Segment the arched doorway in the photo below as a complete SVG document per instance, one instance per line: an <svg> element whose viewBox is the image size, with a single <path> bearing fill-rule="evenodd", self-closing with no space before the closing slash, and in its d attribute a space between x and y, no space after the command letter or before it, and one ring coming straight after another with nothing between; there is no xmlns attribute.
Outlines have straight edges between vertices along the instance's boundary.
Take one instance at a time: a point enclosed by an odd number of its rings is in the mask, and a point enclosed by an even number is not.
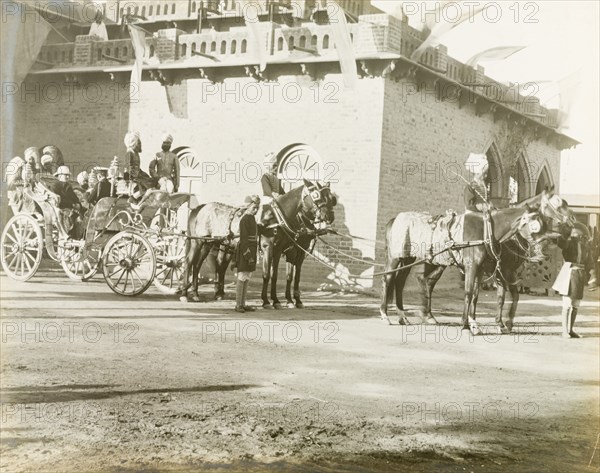
<svg viewBox="0 0 600 473"><path fill-rule="evenodd" d="M538 178L536 186L535 195L540 194L544 189L550 188L554 186L554 182L546 164L542 170Z"/></svg>
<svg viewBox="0 0 600 473"><path fill-rule="evenodd" d="M515 204L531 197L531 185L532 181L530 177L528 164L524 154L522 153L511 171L509 178L509 185L508 189L509 193L509 204Z"/></svg>
<svg viewBox="0 0 600 473"><path fill-rule="evenodd" d="M312 181L321 181L326 179L324 166L321 158L314 148L305 144L299 143L295 143L285 147L277 154L278 174L282 182L283 187L286 192L302 184L304 179Z"/></svg>
<svg viewBox="0 0 600 473"><path fill-rule="evenodd" d="M496 145L493 142L492 144L486 153L485 152L489 164L489 168L487 178L488 194L492 203L498 208L502 208L508 206L508 193L507 184L505 184L504 175L501 158Z"/></svg>

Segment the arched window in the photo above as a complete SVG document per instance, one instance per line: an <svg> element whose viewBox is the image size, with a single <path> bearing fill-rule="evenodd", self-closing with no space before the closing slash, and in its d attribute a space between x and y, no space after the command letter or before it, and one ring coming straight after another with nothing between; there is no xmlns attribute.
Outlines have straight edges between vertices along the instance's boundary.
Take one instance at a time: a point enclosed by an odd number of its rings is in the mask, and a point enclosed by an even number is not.
<svg viewBox="0 0 600 473"><path fill-rule="evenodd" d="M511 205L531 197L531 192L530 185L531 181L529 171L529 167L525 157L522 153L516 164L512 170L509 180L509 202Z"/></svg>
<svg viewBox="0 0 600 473"><path fill-rule="evenodd" d="M97 59L99 62L102 58L102 50L100 47L97 51Z"/></svg>
<svg viewBox="0 0 600 473"><path fill-rule="evenodd" d="M115 48L115 57L118 58L119 58L120 52L120 48L116 47L118 48Z"/></svg>
<svg viewBox="0 0 600 473"><path fill-rule="evenodd" d="M197 46L195 42L194 41L191 45L191 55L192 57L197 50L196 47Z"/></svg>
<svg viewBox="0 0 600 473"><path fill-rule="evenodd" d="M141 12L141 16L144 17L146 16L146 6L143 6Z"/></svg>
<svg viewBox="0 0 600 473"><path fill-rule="evenodd" d="M551 188L554 184L552 177L548 169L547 165L545 165L540 174L536 186L535 195L539 194L547 188Z"/></svg>
<svg viewBox="0 0 600 473"><path fill-rule="evenodd" d="M211 52L216 52L216 42L214 41L212 42L211 43Z"/></svg>
<svg viewBox="0 0 600 473"><path fill-rule="evenodd" d="M318 39L317 35L313 35L311 39L311 46L314 50L315 49L318 47Z"/></svg>
<svg viewBox="0 0 600 473"><path fill-rule="evenodd" d="M168 14L168 4L166 4L164 5L163 14L166 15Z"/></svg>
<svg viewBox="0 0 600 473"><path fill-rule="evenodd" d="M232 54L236 54L237 50L237 42L236 40L232 40L230 47L230 53Z"/></svg>
<svg viewBox="0 0 600 473"><path fill-rule="evenodd" d="M131 6L128 6L127 9L127 15L130 15L131 13Z"/></svg>
<svg viewBox="0 0 600 473"><path fill-rule="evenodd" d="M195 1L192 2L192 6L191 10L192 12L196 12L197 6Z"/></svg>
<svg viewBox="0 0 600 473"><path fill-rule="evenodd" d="M206 53L206 42L202 42L201 45L200 52L202 53Z"/></svg>
<svg viewBox="0 0 600 473"><path fill-rule="evenodd" d="M181 52L181 56L183 57L187 57L187 44L185 43L182 44Z"/></svg>
<svg viewBox="0 0 600 473"><path fill-rule="evenodd" d="M294 50L295 43L295 39L294 36L290 36L288 40L288 48L290 51Z"/></svg>
<svg viewBox="0 0 600 473"><path fill-rule="evenodd" d="M227 46L227 45L226 41L222 41L221 44L220 50L220 54L226 54Z"/></svg>
<svg viewBox="0 0 600 473"><path fill-rule="evenodd" d="M155 52L155 48L154 45L150 45L149 52L149 57L154 57Z"/></svg>
<svg viewBox="0 0 600 473"><path fill-rule="evenodd" d="M108 47L105 51L105 55L108 56L112 55L111 54L111 49L109 48Z"/></svg>
<svg viewBox="0 0 600 473"><path fill-rule="evenodd" d="M278 51L283 51L284 41L283 37L280 37L278 40Z"/></svg>
<svg viewBox="0 0 600 473"><path fill-rule="evenodd" d="M125 47L123 49L123 57L127 59L128 57L128 49L129 48Z"/></svg>
<svg viewBox="0 0 600 473"><path fill-rule="evenodd" d="M176 12L176 4L174 3L173 2L171 10L171 14L175 14Z"/></svg>
<svg viewBox="0 0 600 473"><path fill-rule="evenodd" d="M157 5L156 11L156 15L160 15L161 9L160 3L159 5Z"/></svg>
<svg viewBox="0 0 600 473"><path fill-rule="evenodd" d="M154 9L153 5L150 5L149 8L149 16L153 16L153 7Z"/></svg>
<svg viewBox="0 0 600 473"><path fill-rule="evenodd" d="M306 48L306 38L303 34L303 36L301 36L299 42L299 46L302 48Z"/></svg>
<svg viewBox="0 0 600 473"><path fill-rule="evenodd" d="M241 45L241 53L244 54L247 52L247 40L243 39Z"/></svg>
<svg viewBox="0 0 600 473"><path fill-rule="evenodd" d="M134 15L136 15L137 17L139 10L139 6L136 5L134 9Z"/></svg>
<svg viewBox="0 0 600 473"><path fill-rule="evenodd" d="M324 35L323 40L323 49L328 49L329 47L329 35Z"/></svg>

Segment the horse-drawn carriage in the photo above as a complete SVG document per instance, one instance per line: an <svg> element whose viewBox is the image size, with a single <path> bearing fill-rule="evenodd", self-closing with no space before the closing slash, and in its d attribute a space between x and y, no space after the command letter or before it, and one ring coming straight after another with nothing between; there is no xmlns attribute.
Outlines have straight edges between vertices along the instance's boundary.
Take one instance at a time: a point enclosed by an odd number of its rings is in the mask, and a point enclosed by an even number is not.
<svg viewBox="0 0 600 473"><path fill-rule="evenodd" d="M79 223L71 219L71 211L59 209L60 198L52 189L56 180L41 178L37 183L23 188L21 206L12 209L15 214L8 222L0 239L0 257L3 269L10 278L21 281L27 281L35 275L40 266L44 252L53 260L59 262L68 277L78 281L90 280L101 268L106 283L116 293L128 296L135 296L144 293L153 282L160 290L173 294L180 282L185 251L185 237L178 227L177 210L190 200L190 195L185 193L171 194L158 190L149 192L138 204L131 204L126 197L108 197L100 200Z"/></svg>

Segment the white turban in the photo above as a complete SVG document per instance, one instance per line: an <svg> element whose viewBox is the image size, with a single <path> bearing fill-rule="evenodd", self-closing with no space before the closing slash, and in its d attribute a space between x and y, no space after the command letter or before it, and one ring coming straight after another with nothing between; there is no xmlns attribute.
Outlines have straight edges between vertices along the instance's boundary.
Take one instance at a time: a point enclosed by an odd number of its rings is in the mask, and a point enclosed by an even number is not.
<svg viewBox="0 0 600 473"><path fill-rule="evenodd" d="M44 154L41 158L41 164L44 166L48 164L52 163L54 158L49 154Z"/></svg>
<svg viewBox="0 0 600 473"><path fill-rule="evenodd" d="M125 146L129 149L135 148L135 147L138 143L140 141L140 137L139 132L134 131L136 132L129 132L125 135L124 142Z"/></svg>
<svg viewBox="0 0 600 473"><path fill-rule="evenodd" d="M487 158L485 154L470 153L469 157L465 163L465 167L470 171L477 175L483 174L487 169L489 164Z"/></svg>
<svg viewBox="0 0 600 473"><path fill-rule="evenodd" d="M76 178L78 183L82 186L83 186L88 179L89 177L87 171L83 171L78 174L77 178Z"/></svg>
<svg viewBox="0 0 600 473"><path fill-rule="evenodd" d="M164 136L163 134L162 141L163 143L167 142L169 143L173 143L173 138L171 134L165 134Z"/></svg>

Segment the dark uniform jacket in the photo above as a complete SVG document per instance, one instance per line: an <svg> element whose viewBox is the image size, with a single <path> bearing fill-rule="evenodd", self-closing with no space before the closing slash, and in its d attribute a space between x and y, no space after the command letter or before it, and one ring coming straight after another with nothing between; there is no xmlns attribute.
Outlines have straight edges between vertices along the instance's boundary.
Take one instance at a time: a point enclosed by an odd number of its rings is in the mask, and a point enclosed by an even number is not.
<svg viewBox="0 0 600 473"><path fill-rule="evenodd" d="M244 214L240 221L240 237L236 255L236 266L238 271L243 272L251 272L256 270L257 246L257 227L254 215Z"/></svg>
<svg viewBox="0 0 600 473"><path fill-rule="evenodd" d="M80 205L80 202L71 185L69 182L64 182L58 181L55 189L60 197L60 201L59 206L60 209L73 209L75 205Z"/></svg>
<svg viewBox="0 0 600 473"><path fill-rule="evenodd" d="M111 182L106 179L98 182L95 186L90 192L88 201L94 206L100 199L107 197L114 197L115 194L111 195Z"/></svg>
<svg viewBox="0 0 600 473"><path fill-rule="evenodd" d="M282 186L280 179L274 174L270 173L266 173L261 177L261 182L263 190L263 195L266 196L271 197L274 192L282 195L285 193Z"/></svg>
<svg viewBox="0 0 600 473"><path fill-rule="evenodd" d="M589 271L594 268L594 264L589 244L584 239L570 238L559 238L558 245L562 250L563 258L565 262L570 264L570 268L568 293L561 294L569 296L572 299L582 300L585 284L587 283Z"/></svg>

